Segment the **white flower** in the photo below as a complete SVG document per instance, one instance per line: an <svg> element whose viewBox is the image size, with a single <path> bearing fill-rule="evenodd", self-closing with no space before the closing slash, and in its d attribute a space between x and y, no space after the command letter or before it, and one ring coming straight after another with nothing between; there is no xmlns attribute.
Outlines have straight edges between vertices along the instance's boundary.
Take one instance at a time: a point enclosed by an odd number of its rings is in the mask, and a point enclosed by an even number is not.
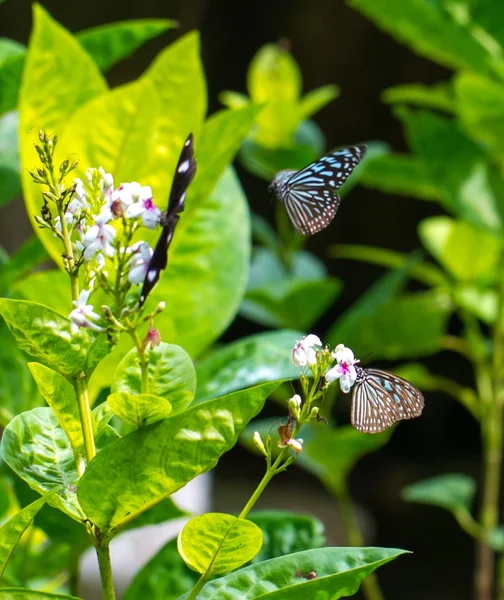
<svg viewBox="0 0 504 600"><path fill-rule="evenodd" d="M258 431L254 431L253 441L255 445L263 455L267 457L268 455L260 434Z"/></svg>
<svg viewBox="0 0 504 600"><path fill-rule="evenodd" d="M302 340L296 342L291 355L291 360L294 365L302 367L315 365L317 360L316 353L314 346L322 346L322 343L318 337L314 334L310 334L300 339Z"/></svg>
<svg viewBox="0 0 504 600"><path fill-rule="evenodd" d="M300 412L301 404L302 401L300 395L296 394L291 398L289 399L288 404L289 409L292 414L296 420L299 420L300 416Z"/></svg>
<svg viewBox="0 0 504 600"><path fill-rule="evenodd" d="M71 322L71 330L74 334L78 331L79 327L92 329L93 331L100 332L104 329L91 321L93 320L99 320L101 316L93 311L93 306L87 303L91 290L82 290L77 301L73 301L74 308L69 316Z"/></svg>
<svg viewBox="0 0 504 600"><path fill-rule="evenodd" d="M110 206L113 213L118 216L122 215L125 210L132 204L135 202L135 199L139 193L141 188L140 184L135 182L131 183L122 183L119 188L113 191L110 197Z"/></svg>
<svg viewBox="0 0 504 600"><path fill-rule="evenodd" d="M150 261L153 254L152 248L145 242L139 241L128 250L133 254L130 264L130 270L128 274L128 280L133 284L137 284L142 283L145 279Z"/></svg>
<svg viewBox="0 0 504 600"><path fill-rule="evenodd" d="M286 441L279 441L278 443L278 447L283 448L289 447L293 449L294 451L298 453L303 451L303 440L302 438L294 439L296 438L291 438Z"/></svg>
<svg viewBox="0 0 504 600"><path fill-rule="evenodd" d="M344 393L348 393L355 382L357 377L357 373L354 365L361 361L355 359L352 350L346 347L342 344L339 344L332 353L333 358L336 358L337 364L326 372L324 376L328 384L338 379L339 379L341 389Z"/></svg>
<svg viewBox="0 0 504 600"><path fill-rule="evenodd" d="M79 178L74 178L73 183L75 187L73 198L79 200L82 205L86 205L86 193L84 185L81 179Z"/></svg>
<svg viewBox="0 0 504 600"><path fill-rule="evenodd" d="M142 217L142 221L144 226L150 229L154 229L158 224L160 219L161 211L153 202L151 186L143 186L140 190L137 201L127 207L125 214L127 218L136 218L140 216Z"/></svg>
<svg viewBox="0 0 504 600"><path fill-rule="evenodd" d="M94 217L95 224L87 229L83 236L82 243L85 248L84 253L84 260L89 261L93 257L96 252L101 251L107 256L113 256L115 252L112 242L116 234L115 230L112 226L107 224L112 219L112 214L109 208L104 207L99 215Z"/></svg>

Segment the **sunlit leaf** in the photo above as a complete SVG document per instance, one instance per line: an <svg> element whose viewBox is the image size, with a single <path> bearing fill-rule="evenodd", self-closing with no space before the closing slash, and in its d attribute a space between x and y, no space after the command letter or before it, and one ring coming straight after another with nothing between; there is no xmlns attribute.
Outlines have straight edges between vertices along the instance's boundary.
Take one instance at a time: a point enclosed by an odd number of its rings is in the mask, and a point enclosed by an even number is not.
<svg viewBox="0 0 504 600"><path fill-rule="evenodd" d="M193 518L184 527L178 537L178 550L185 563L194 570L202 574L207 572L208 576L228 573L238 568L256 556L262 545L262 530L251 521L237 518L227 514L217 513L208 513Z"/></svg>
<svg viewBox="0 0 504 600"><path fill-rule="evenodd" d="M151 394L130 394L124 393L114 393L108 396L107 402L112 412L124 422L132 425L136 428L142 427L168 417L172 411L172 407L169 401L165 398Z"/></svg>
<svg viewBox="0 0 504 600"><path fill-rule="evenodd" d="M402 84L386 89L382 94L382 99L385 103L392 104L402 103L425 108L439 109L450 113L455 112L456 104L456 100L453 88L450 83L443 82L429 86L421 84Z"/></svg>

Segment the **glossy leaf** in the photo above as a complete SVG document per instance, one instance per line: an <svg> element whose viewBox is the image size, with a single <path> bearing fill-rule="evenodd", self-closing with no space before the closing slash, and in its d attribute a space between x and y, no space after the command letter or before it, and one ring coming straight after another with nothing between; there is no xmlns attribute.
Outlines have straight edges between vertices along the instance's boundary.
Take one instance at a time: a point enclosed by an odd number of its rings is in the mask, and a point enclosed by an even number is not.
<svg viewBox="0 0 504 600"><path fill-rule="evenodd" d="M439 290L406 295L392 299L368 315L361 318L355 328L342 330L344 335L340 331L337 336L331 338L334 342L345 343L361 356L372 355L373 359L384 358L389 360L433 354L441 350L442 338L447 333L448 321L453 309L449 294Z"/></svg>
<svg viewBox="0 0 504 600"><path fill-rule="evenodd" d="M429 86L421 84L405 84L399 85L386 89L382 95L382 99L385 103L392 104L402 103L425 108L439 109L450 113L455 112L456 104L456 100L453 88L450 83L441 82L437 84Z"/></svg>
<svg viewBox="0 0 504 600"><path fill-rule="evenodd" d="M349 5L361 12L401 42L405 43L418 53L447 67L486 73L496 72L503 73L502 56L493 50L492 46L486 43L484 35L475 35L470 18L457 19L456 4L452 13L449 4L444 3L434 3L429 0L417 0L413 2L405 2L397 0L351 0Z"/></svg>
<svg viewBox="0 0 504 600"><path fill-rule="evenodd" d="M330 329L327 335L328 338L327 343L334 345L341 343L357 328L361 327L361 320L367 317L371 317L379 308L387 303L403 288L407 281L409 265L415 263L415 261L411 261L403 267L387 274L381 278L370 287L333 325Z"/></svg>
<svg viewBox="0 0 504 600"><path fill-rule="evenodd" d="M3 434L1 447L3 458L10 468L34 490L42 494L61 488L59 493L50 499L50 504L62 510L75 520L82 520L84 516L78 504L75 488L78 478L73 450L67 436L58 423L52 409L43 407L33 409L17 416L10 422Z"/></svg>
<svg viewBox="0 0 504 600"><path fill-rule="evenodd" d="M248 422L258 413L270 393L279 385L275 382L261 385L192 407L177 415L131 433L103 449L88 466L79 482L78 493L79 500L89 519L103 530L112 530L111 534L141 513L179 489L197 475L210 469L216 464L220 456L234 445L240 433ZM149 480L149 486L137 486L135 482ZM96 496L100 497L100 504L96 503Z"/></svg>
<svg viewBox="0 0 504 600"><path fill-rule="evenodd" d="M473 478L463 474L451 473L437 476L410 485L403 489L402 494L402 498L406 501L433 505L443 508L452 512L462 511L470 511L476 491L476 484Z"/></svg>
<svg viewBox="0 0 504 600"><path fill-rule="evenodd" d="M286 511L274 510L260 511L249 514L248 519L261 528L263 535L263 544L259 552L253 559L253 563L256 563L296 552L322 547L325 543L324 524L318 519L310 515L302 515Z"/></svg>
<svg viewBox="0 0 504 600"><path fill-rule="evenodd" d="M304 449L308 458L316 464L314 473L332 493L337 494L346 490L348 476L354 466L362 457L379 449L387 443L392 433L393 429L374 435L363 435L350 425L339 427L335 429L331 428L316 429L313 436L305 442Z"/></svg>
<svg viewBox="0 0 504 600"><path fill-rule="evenodd" d="M105 92L107 88L105 81L99 72L97 66L72 35L52 19L46 11L38 4L34 4L34 25L28 48L19 102L20 124L20 146L21 168L30 170L39 163L37 154L33 145L35 136L23 132L33 132L33 128L42 128L51 132L57 131L60 139L74 111L88 100ZM42 203L40 187L31 182L31 177L22 177L23 193L28 214L39 237L55 260L61 261L61 249L55 250L54 238L38 229L33 216L39 214ZM59 56L58 60L54 61L54 56Z"/></svg>
<svg viewBox="0 0 504 600"><path fill-rule="evenodd" d="M185 350L179 346L162 342L148 352L149 363L148 367L149 389L146 393L161 397L169 401L174 413L184 410L193 400L196 388L196 373L191 359ZM118 365L112 384L113 393L141 394L142 390L140 365L138 361L138 353L137 349L132 349ZM146 404L140 400L140 404Z"/></svg>
<svg viewBox="0 0 504 600"><path fill-rule="evenodd" d="M295 341L302 338L304 333L293 330L282 330L248 336L214 351L197 363L196 371L197 379L196 401L201 402L205 400L229 393L264 382L282 379L298 379L300 375L300 368L292 365L290 358Z"/></svg>
<svg viewBox="0 0 504 600"><path fill-rule="evenodd" d="M362 170L359 181L363 186L373 188L385 193L390 193L409 196L423 200L434 201L439 201L442 195L435 182L430 176L424 164L416 157L404 154L391 153L378 156L367 161Z"/></svg>
<svg viewBox="0 0 504 600"><path fill-rule="evenodd" d="M0 581L5 573L5 568L8 561L19 540L38 512L47 501L50 495L46 495L19 511L0 527Z"/></svg>
<svg viewBox="0 0 504 600"><path fill-rule="evenodd" d="M476 74L464 73L457 76L455 83L455 89L457 96L457 107L461 122L472 139L477 142L481 142L491 150L500 160L504 155L504 143L503 139L504 131L503 123L504 115L504 85Z"/></svg>
<svg viewBox="0 0 504 600"><path fill-rule="evenodd" d="M18 114L13 111L7 113L0 117L0 206L6 204L21 193L20 171L18 143L17 131L18 127Z"/></svg>
<svg viewBox="0 0 504 600"><path fill-rule="evenodd" d="M112 412L124 422L134 426L137 429L168 417L172 411L171 403L165 398L151 394L130 394L124 392L120 393L114 393L108 396L107 402Z"/></svg>
<svg viewBox="0 0 504 600"><path fill-rule="evenodd" d="M102 71L107 71L117 63L130 55L139 47L147 41L170 29L179 26L176 21L165 19L141 19L139 20L131 20L102 25L80 32L77 37L80 43L92 57Z"/></svg>
<svg viewBox="0 0 504 600"><path fill-rule="evenodd" d="M244 568L206 584L198 596L198 600L212 600L216 598L220 600L252 600L256 598L267 600L303 600L320 597L329 600L333 600L352 595L358 590L363 579L379 567L405 553L402 549L371 548L324 548L305 551L266 561ZM307 574L313 570L318 576L309 582L297 573ZM186 599L187 594L181 598Z"/></svg>
<svg viewBox="0 0 504 600"><path fill-rule="evenodd" d="M251 521L237 518L227 514L217 513L208 513L193 518L184 527L178 537L178 550L185 563L194 570L201 574L205 573L209 576L228 573L238 568L253 558L260 550L263 538L261 529Z"/></svg>
<svg viewBox="0 0 504 600"><path fill-rule="evenodd" d="M38 591L26 588L14 588L10 587L8 588L1 588L1 594L2 600L80 600L79 598L64 594L56 594Z"/></svg>
<svg viewBox="0 0 504 600"><path fill-rule="evenodd" d="M479 229L463 221L457 221L445 216L427 218L419 225L419 235L424 246L449 273L455 278L462 281L471 281L488 278L493 278L500 259L502 242L487 231Z"/></svg>
<svg viewBox="0 0 504 600"><path fill-rule="evenodd" d="M467 220L477 226L493 231L497 231L503 226L497 198L500 192L494 185L494 174L485 152L461 132L453 120L425 111L412 112L407 110L397 110L397 114L404 122L410 142L415 152L422 161L430 179L440 191L443 206L449 211ZM450 155L450 161L445 159Z"/></svg>
<svg viewBox="0 0 504 600"><path fill-rule="evenodd" d="M52 409L56 418L66 434L74 450L80 450L83 445L82 429L76 395L74 388L66 379L55 371L39 363L29 363L28 365L40 392L48 404Z"/></svg>

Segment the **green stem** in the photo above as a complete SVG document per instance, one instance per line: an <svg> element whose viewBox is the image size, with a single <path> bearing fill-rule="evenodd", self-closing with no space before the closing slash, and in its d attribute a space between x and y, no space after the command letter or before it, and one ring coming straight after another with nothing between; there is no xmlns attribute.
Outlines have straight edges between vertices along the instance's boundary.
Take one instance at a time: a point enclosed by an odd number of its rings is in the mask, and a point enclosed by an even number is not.
<svg viewBox="0 0 504 600"><path fill-rule="evenodd" d="M95 547L97 555L101 580L103 595L103 600L116 600L115 592L112 573L109 548L108 544L104 545L96 545Z"/></svg>
<svg viewBox="0 0 504 600"><path fill-rule="evenodd" d="M192 590L187 598L187 600L194 600L198 597L197 596L208 580L208 574L204 573L200 578Z"/></svg>
<svg viewBox="0 0 504 600"><path fill-rule="evenodd" d="M82 429L86 459L88 463L93 459L96 454L96 450L93 429L93 423L88 394L87 383L87 379L79 379L75 381L75 387Z"/></svg>
<svg viewBox="0 0 504 600"><path fill-rule="evenodd" d="M331 490L338 500L339 509L346 532L349 544L356 547L363 547L365 544L359 525L354 507L347 490L343 488L338 488L338 490ZM384 600L376 575L372 573L363 580L362 585L363 593L367 600Z"/></svg>
<svg viewBox="0 0 504 600"><path fill-rule="evenodd" d="M134 343L138 352L139 358L139 362L141 370L141 393L149 393L148 369L149 361L145 353L145 348L141 341L137 331L136 326L131 324L128 319L126 321L126 325L128 332Z"/></svg>

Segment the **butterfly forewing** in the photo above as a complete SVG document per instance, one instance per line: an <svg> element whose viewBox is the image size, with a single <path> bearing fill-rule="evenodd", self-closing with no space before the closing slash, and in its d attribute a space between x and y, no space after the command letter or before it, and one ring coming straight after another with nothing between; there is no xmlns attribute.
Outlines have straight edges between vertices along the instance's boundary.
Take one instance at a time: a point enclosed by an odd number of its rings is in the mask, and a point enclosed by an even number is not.
<svg viewBox="0 0 504 600"><path fill-rule="evenodd" d="M365 369L357 368L357 379L353 390L351 416L351 423L357 430L368 433L377 433L386 429L398 420L413 418L420 415L424 407L424 397L418 389L403 379L387 372L375 369Z"/></svg>
<svg viewBox="0 0 504 600"><path fill-rule="evenodd" d="M167 210L161 216L160 222L163 228L148 266L140 297L139 304L143 305L148 295L159 279L161 271L166 268L168 259L168 251L180 213L184 210L184 205L187 189L195 175L196 169L196 161L194 157L193 137L191 133L185 142L178 161L171 189Z"/></svg>
<svg viewBox="0 0 504 600"><path fill-rule="evenodd" d="M323 157L299 171L284 171L277 175L273 183L273 187L285 205L288 215L296 229L301 233L307 235L313 234L325 228L333 220L340 202L337 190L342 186L366 152L366 146L353 146Z"/></svg>

